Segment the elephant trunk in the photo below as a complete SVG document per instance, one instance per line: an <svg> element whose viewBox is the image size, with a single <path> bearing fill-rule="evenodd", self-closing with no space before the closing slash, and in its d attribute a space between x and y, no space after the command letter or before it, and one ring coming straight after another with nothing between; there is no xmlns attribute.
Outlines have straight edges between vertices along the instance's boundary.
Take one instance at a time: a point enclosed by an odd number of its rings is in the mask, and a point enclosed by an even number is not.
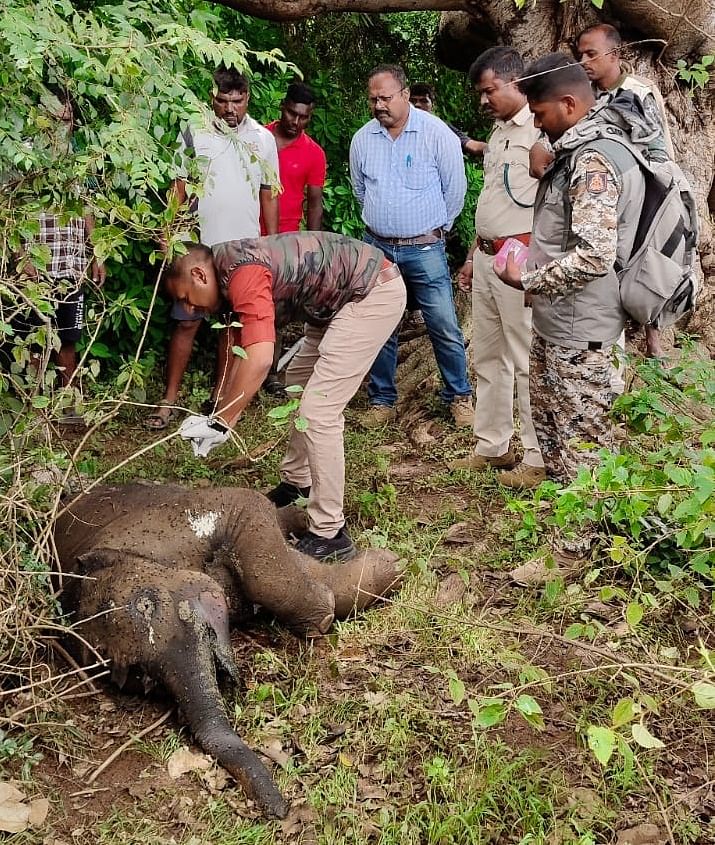
<svg viewBox="0 0 715 845"><path fill-rule="evenodd" d="M289 805L277 788L271 776L257 755L237 735L228 720L215 676L213 651L206 637L201 637L198 645L187 650L179 649L176 654L181 655L176 665L165 664L159 668L157 674L175 697L198 743L206 753L212 756L238 781L249 797L256 801L267 816L281 818L286 816Z"/></svg>

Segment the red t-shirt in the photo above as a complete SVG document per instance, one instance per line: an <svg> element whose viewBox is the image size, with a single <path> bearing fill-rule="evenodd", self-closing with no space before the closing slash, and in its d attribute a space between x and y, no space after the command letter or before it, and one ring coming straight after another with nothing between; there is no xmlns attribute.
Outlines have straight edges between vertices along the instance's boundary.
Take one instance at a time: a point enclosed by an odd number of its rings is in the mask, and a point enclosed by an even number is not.
<svg viewBox="0 0 715 845"><path fill-rule="evenodd" d="M319 144L303 132L299 137L278 151L279 174L283 189L279 197L279 232L287 232L298 231L303 214L303 205L306 186L323 188L326 176L326 156ZM278 123L277 119L265 127L274 134ZM261 221L261 235L267 234Z"/></svg>
<svg viewBox="0 0 715 845"><path fill-rule="evenodd" d="M258 264L247 264L235 270L231 276L227 290L227 296L231 309L239 315L242 326L239 336L238 343L244 348L259 342L275 342L276 337L275 326L275 309L272 292L272 275L265 266Z"/></svg>

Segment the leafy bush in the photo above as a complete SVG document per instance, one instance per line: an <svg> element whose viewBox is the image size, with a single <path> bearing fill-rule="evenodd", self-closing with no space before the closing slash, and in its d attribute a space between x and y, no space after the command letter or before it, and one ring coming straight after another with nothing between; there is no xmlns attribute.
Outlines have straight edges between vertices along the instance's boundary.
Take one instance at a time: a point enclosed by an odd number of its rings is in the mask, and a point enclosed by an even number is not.
<svg viewBox="0 0 715 845"><path fill-rule="evenodd" d="M285 72L288 65L271 52L251 54L244 42L214 39L209 33L221 20L203 9L186 9L182 3L155 0L74 7L68 0L7 0L0 15L0 70L5 98L0 121L0 221L0 328L5 364L0 372L0 522L4 527L0 543L0 606L13 609L0 615L0 687L17 691L29 686L36 704L55 681L35 654L44 633L53 628L56 609L47 578L53 562L51 525L60 506L60 493L74 471L82 445L72 455L57 435L55 422L65 408L77 406L91 423L103 420L139 392L153 359L146 352L148 342L158 343L162 333L162 314L155 315L158 266L150 272L154 239L160 230L172 236L184 223L162 197L174 171L175 141L182 122L207 111L196 91L208 91L212 69L220 60L246 71L249 59ZM104 293L97 293L90 308L83 364L72 387L61 390L48 354L59 342L48 322L60 291L45 273L47 251L31 245L26 249L39 271L38 281L23 275L19 257L37 233L39 213L50 210L66 219L81 216L89 208L98 222L92 239L96 256L109 261L114 274ZM74 101L77 123L72 146L52 104L48 85L68 91ZM43 316L44 324L23 339L15 334L13 320L28 308ZM31 712L32 706L4 712L0 724L18 724L18 714ZM103 384L97 383L100 359L109 362ZM14 748L3 740L3 755Z"/></svg>
<svg viewBox="0 0 715 845"><path fill-rule="evenodd" d="M603 452L600 464L594 470L582 469L575 481L563 490L547 483L528 505L512 504L514 508L526 507L523 526L515 539L535 538L547 528L595 533L601 548L616 569L628 574L639 610L631 611L642 616L642 609L682 603L694 609L712 607L715 574L715 423L711 412L715 402L715 362L689 356L667 371L656 360L646 360L635 368L641 384L617 399L613 410L628 432L627 442L617 453ZM547 519L541 518L540 505L545 500L552 501L552 513ZM608 585L601 596L608 600L625 594ZM608 572L599 568L589 575L592 584Z"/></svg>

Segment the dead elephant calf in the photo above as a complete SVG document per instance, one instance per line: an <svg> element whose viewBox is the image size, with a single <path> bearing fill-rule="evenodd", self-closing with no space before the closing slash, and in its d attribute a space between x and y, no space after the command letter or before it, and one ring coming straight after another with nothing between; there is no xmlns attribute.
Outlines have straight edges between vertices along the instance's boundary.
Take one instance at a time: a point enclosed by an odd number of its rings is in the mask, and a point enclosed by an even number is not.
<svg viewBox="0 0 715 845"><path fill-rule="evenodd" d="M294 508L278 511L258 492L231 488L191 490L171 486L131 485L97 488L73 502L55 525L55 538L61 573L77 573L89 578L65 578L61 595L63 609L75 620L86 620L77 630L111 662L112 678L122 685L130 671L138 669L172 691L199 744L225 767L270 816L284 817L288 807L260 760L233 731L225 712L216 677L216 664L235 680L239 677L229 640L229 624L235 624L247 606L260 605L300 635L313 636L327 632L335 616L342 618L393 591L400 581L394 553L367 550L346 564L328 565L302 555L286 543L283 533L295 528L302 517Z"/></svg>

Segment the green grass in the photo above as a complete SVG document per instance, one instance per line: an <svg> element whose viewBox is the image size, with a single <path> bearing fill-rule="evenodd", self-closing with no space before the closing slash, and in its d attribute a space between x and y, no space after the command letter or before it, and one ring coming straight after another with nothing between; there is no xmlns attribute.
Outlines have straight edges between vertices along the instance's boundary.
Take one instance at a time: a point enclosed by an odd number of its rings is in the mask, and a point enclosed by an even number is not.
<svg viewBox="0 0 715 845"><path fill-rule="evenodd" d="M529 496L514 496L499 486L493 473L448 472L445 461L469 449L469 434L456 433L444 422L444 436L421 454L412 449L398 431L365 432L350 424L346 431L347 474L346 511L352 535L363 546L391 547L404 558L407 576L400 594L356 619L337 623L324 641L302 644L277 628L271 628L268 645L255 644L242 650L243 687L226 694L227 709L237 730L254 749L278 740L288 759L283 768L274 767L277 782L298 809L288 827L260 821L234 786L212 795L197 776L185 776L172 788L117 808L72 840L75 844L125 845L173 842L177 845L304 842L331 845L448 845L502 843L529 845L611 843L615 829L644 820L662 823L652 797L655 788L666 807L672 803L666 752L639 750L642 771L616 754L604 769L585 746L588 725L608 725L618 699L660 694L657 679L636 669L599 671L583 650L549 638L579 624L593 634L595 645L644 663L670 647L693 656L693 644L667 619L653 614L636 636L619 634L589 609L603 585L617 583L608 567L592 581L520 591L502 577L505 572L532 554L543 538L536 531L515 541ZM240 452L227 447L204 461L194 460L187 445L175 439L122 468L112 479L159 478L191 485L239 485L265 489L275 483L287 432L272 427L260 403L246 414L239 430L248 451L280 441L250 467L233 465ZM675 724L684 735L690 729L700 755L714 738L712 725L679 692L663 687L661 710L643 714L651 730L666 742ZM139 429L141 417L132 411L98 434L82 460L81 470L95 477L125 456L130 445L157 436ZM701 819L679 803L669 816L677 842L692 845L708 842ZM161 766L188 735L168 729L136 746L151 766ZM503 701L507 720L488 729L477 727L473 708L485 699ZM515 706L520 695L532 696L542 709L545 731L527 722ZM435 603L445 577L456 574L464 584L463 596L445 607ZM459 521L473 526L473 543L446 544L448 529ZM192 376L186 404L196 406L206 392L206 381ZM395 469L402 460L420 461L420 472L406 480ZM680 746L685 770L694 763ZM28 834L16 842L42 842ZM514 631L537 630L532 637Z"/></svg>

